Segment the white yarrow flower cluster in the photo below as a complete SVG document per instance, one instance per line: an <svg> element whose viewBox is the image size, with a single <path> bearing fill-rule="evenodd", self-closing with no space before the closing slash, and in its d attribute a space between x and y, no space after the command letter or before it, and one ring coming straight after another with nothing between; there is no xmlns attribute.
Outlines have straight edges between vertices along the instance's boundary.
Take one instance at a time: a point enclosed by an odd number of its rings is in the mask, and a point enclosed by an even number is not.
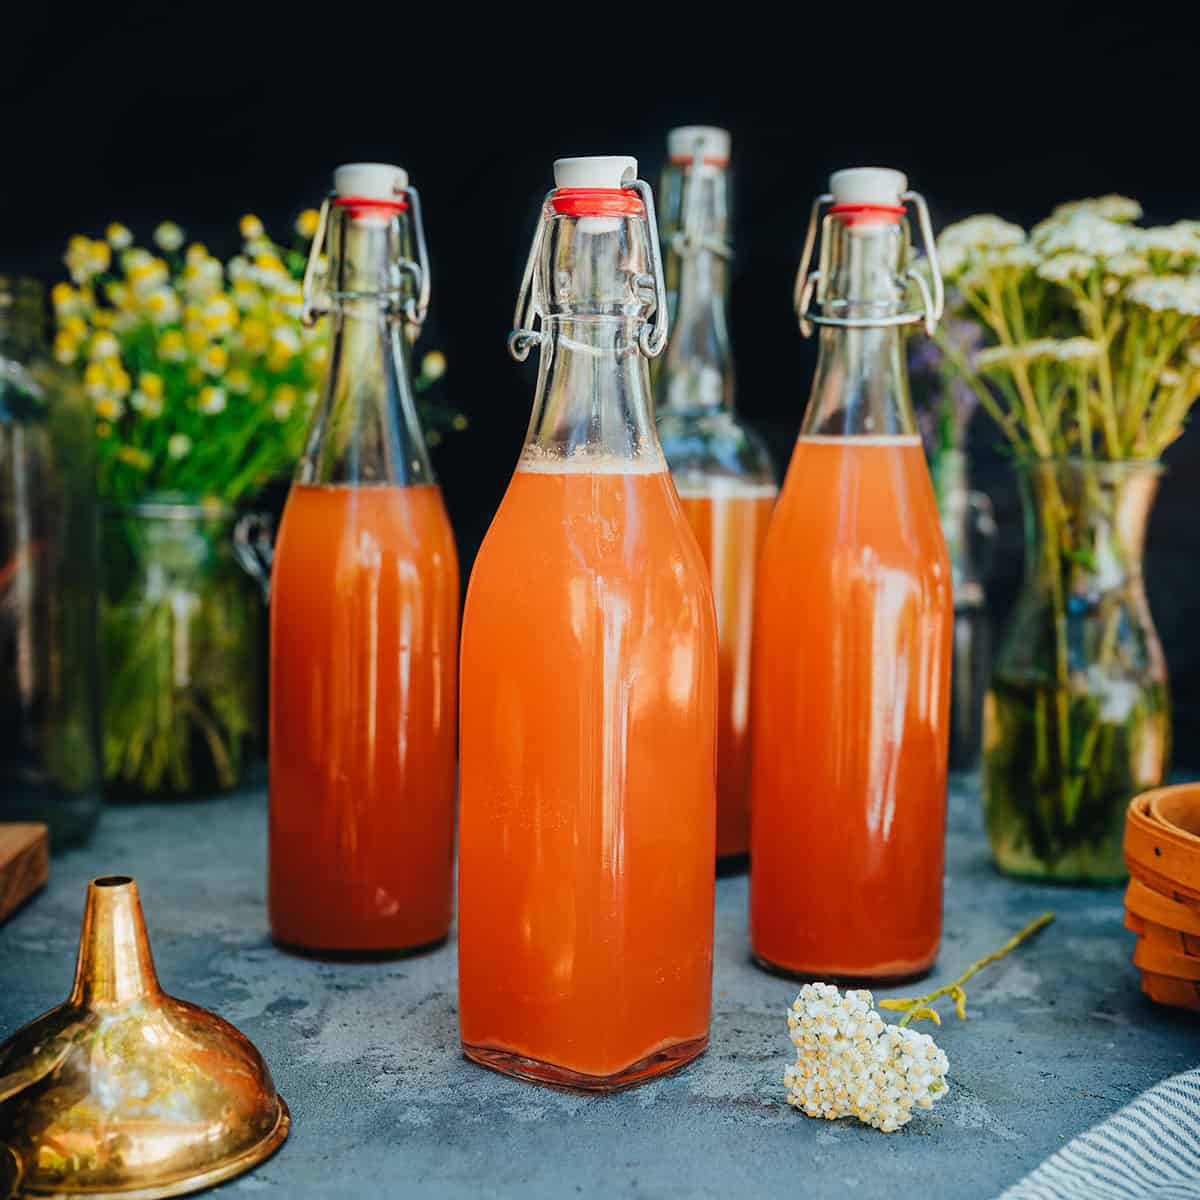
<svg viewBox="0 0 1200 1200"><path fill-rule="evenodd" d="M1077 253L1095 258L1110 257L1123 253L1129 248L1130 231L1117 222L1088 211L1081 211L1062 217L1051 217L1031 230L1031 238L1036 248L1046 255Z"/></svg>
<svg viewBox="0 0 1200 1200"><path fill-rule="evenodd" d="M1038 277L1054 283L1064 283L1076 279L1083 279L1089 276L1097 264L1093 258L1085 254L1072 252L1056 255L1041 262L1037 269Z"/></svg>
<svg viewBox="0 0 1200 1200"><path fill-rule="evenodd" d="M1173 312L1189 316L1200 316L1200 276L1163 275L1142 277L1131 282L1125 293L1128 300L1156 312Z"/></svg>
<svg viewBox="0 0 1200 1200"><path fill-rule="evenodd" d="M1092 214L1115 222L1131 222L1141 218L1143 211L1139 202L1131 198L1115 194L1110 194L1102 197L1085 199L1065 203L1058 206L1053 210L1052 219L1064 218L1079 214Z"/></svg>
<svg viewBox="0 0 1200 1200"><path fill-rule="evenodd" d="M812 1116L831 1120L852 1116L884 1132L894 1132L910 1120L913 1108L929 1108L949 1091L945 1078L949 1065L946 1055L929 1036L906 1027L885 1023L873 1006L872 992L848 990L843 996L832 984L806 984L787 1013L790 1036L797 1049L797 1061L784 1072L789 1104Z"/></svg>
<svg viewBox="0 0 1200 1200"><path fill-rule="evenodd" d="M939 255L944 246L956 245L968 249L997 250L1021 245L1025 240L1025 233L1021 227L991 214L983 214L952 224L944 229L938 239Z"/></svg>
<svg viewBox="0 0 1200 1200"><path fill-rule="evenodd" d="M1173 262L1200 258L1200 239L1192 222L1179 222L1174 225L1133 231L1132 246L1143 254L1167 258Z"/></svg>
<svg viewBox="0 0 1200 1200"><path fill-rule="evenodd" d="M1020 227L989 214L973 217L947 227L937 239L937 252L943 277L951 283L961 278L967 290L984 281L978 272L994 269L1024 268L1032 264L1032 252L1025 244L1025 233Z"/></svg>

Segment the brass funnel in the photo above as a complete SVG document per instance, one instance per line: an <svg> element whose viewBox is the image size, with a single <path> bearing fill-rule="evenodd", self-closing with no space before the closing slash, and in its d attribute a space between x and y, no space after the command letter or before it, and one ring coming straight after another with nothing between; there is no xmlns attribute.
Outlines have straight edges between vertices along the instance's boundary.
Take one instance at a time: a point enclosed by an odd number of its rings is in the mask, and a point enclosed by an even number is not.
<svg viewBox="0 0 1200 1200"><path fill-rule="evenodd" d="M258 1051L240 1032L211 1012L164 994L157 980L135 881L126 876L93 879L88 889L74 985L66 1002L25 1026L0 1047L0 1196L104 1197L139 1200L176 1196L208 1187L246 1171L272 1154L289 1134L290 1116Z"/></svg>

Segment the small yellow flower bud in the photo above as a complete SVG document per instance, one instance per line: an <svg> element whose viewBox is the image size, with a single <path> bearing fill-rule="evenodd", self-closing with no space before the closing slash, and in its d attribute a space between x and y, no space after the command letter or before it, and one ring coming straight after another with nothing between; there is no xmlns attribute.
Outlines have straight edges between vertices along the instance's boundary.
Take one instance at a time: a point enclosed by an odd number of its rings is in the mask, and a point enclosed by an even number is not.
<svg viewBox="0 0 1200 1200"><path fill-rule="evenodd" d="M124 250L132 244L133 236L131 231L124 225L114 222L107 227L105 236L110 247L115 250Z"/></svg>
<svg viewBox="0 0 1200 1200"><path fill-rule="evenodd" d="M217 415L226 409L226 395L223 389L208 385L201 390L198 399L198 406L201 412L207 415Z"/></svg>
<svg viewBox="0 0 1200 1200"><path fill-rule="evenodd" d="M96 334L91 343L89 350L90 360L97 361L115 357L119 354L120 347L116 337L105 330Z"/></svg>
<svg viewBox="0 0 1200 1200"><path fill-rule="evenodd" d="M228 390L236 394L243 395L249 393L251 386L251 379L247 371L239 367L230 370L226 376L225 381Z"/></svg>
<svg viewBox="0 0 1200 1200"><path fill-rule="evenodd" d="M114 396L123 397L129 394L132 384L131 376L118 365L111 368L108 375L109 386Z"/></svg>
<svg viewBox="0 0 1200 1200"><path fill-rule="evenodd" d="M99 274L108 269L112 260L112 250L109 244L103 241L94 241L90 245L91 274Z"/></svg>
<svg viewBox="0 0 1200 1200"><path fill-rule="evenodd" d="M177 362L186 358L187 348L184 336L179 330L167 330L160 338L158 344L158 352L161 359L170 362Z"/></svg>
<svg viewBox="0 0 1200 1200"><path fill-rule="evenodd" d="M252 214L245 214L239 222L239 230L243 239L248 240L264 236L264 228L260 219Z"/></svg>
<svg viewBox="0 0 1200 1200"><path fill-rule="evenodd" d="M285 384L278 387L273 394L272 401L272 413L278 421L286 421L291 414L298 398L298 390L290 384Z"/></svg>
<svg viewBox="0 0 1200 1200"><path fill-rule="evenodd" d="M51 292L51 300L56 311L64 314L75 310L78 302L78 296L74 289L67 282L60 282L54 286Z"/></svg>
<svg viewBox="0 0 1200 1200"><path fill-rule="evenodd" d="M117 453L118 458L123 462L139 470L145 471L151 466L151 458L147 452L131 446L121 446Z"/></svg>
<svg viewBox="0 0 1200 1200"><path fill-rule="evenodd" d="M229 359L227 350L221 344L212 344L203 353L200 360L201 368L208 374L216 376L221 374L226 369Z"/></svg>
<svg viewBox="0 0 1200 1200"><path fill-rule="evenodd" d="M57 362L66 365L75 362L78 354L78 341L65 331L61 331L56 335L53 346L53 353Z"/></svg>
<svg viewBox="0 0 1200 1200"><path fill-rule="evenodd" d="M439 379L445 374L447 367L447 361L444 353L434 350L424 355L421 365L421 374L426 378L432 381Z"/></svg>
<svg viewBox="0 0 1200 1200"><path fill-rule="evenodd" d="M175 252L182 246L185 236L183 231L175 222L165 221L157 226L153 234L154 241L161 249L167 252Z"/></svg>
<svg viewBox="0 0 1200 1200"><path fill-rule="evenodd" d="M304 239L310 240L316 235L319 219L319 212L314 209L306 209L300 213L295 222L295 229L297 234Z"/></svg>
<svg viewBox="0 0 1200 1200"><path fill-rule="evenodd" d="M254 354L262 353L269 345L270 335L267 325L261 320L257 318L249 318L242 322L240 331L242 343L246 350Z"/></svg>

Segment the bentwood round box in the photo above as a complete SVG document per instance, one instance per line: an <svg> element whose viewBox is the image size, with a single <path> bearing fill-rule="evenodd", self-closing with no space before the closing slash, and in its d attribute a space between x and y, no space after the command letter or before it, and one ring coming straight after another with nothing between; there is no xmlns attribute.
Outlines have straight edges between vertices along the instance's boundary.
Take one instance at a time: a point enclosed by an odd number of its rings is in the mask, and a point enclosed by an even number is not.
<svg viewBox="0 0 1200 1200"><path fill-rule="evenodd" d="M1138 936L1132 960L1142 973L1142 989L1153 1001L1200 1011L1200 782L1159 789L1136 796L1128 808L1124 845L1125 856L1131 875L1125 898L1125 925Z"/></svg>

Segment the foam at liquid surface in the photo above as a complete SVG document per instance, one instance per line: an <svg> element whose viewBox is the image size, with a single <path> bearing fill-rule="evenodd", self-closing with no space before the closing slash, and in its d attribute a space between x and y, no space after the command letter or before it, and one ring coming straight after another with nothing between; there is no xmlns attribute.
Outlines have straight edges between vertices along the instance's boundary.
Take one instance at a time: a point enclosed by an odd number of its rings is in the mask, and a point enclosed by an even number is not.
<svg viewBox="0 0 1200 1200"><path fill-rule="evenodd" d="M800 435L798 442L808 444L827 444L845 446L902 446L919 445L921 441L919 434L855 434L851 435Z"/></svg>
<svg viewBox="0 0 1200 1200"><path fill-rule="evenodd" d="M568 456L536 446L526 446L518 463L517 471L540 474L595 474L618 475L647 475L667 472L667 466L661 452L656 449L634 458L607 453L583 451Z"/></svg>
<svg viewBox="0 0 1200 1200"><path fill-rule="evenodd" d="M696 479L675 477L676 489L681 499L734 499L757 500L772 499L779 493L776 484L715 476Z"/></svg>

